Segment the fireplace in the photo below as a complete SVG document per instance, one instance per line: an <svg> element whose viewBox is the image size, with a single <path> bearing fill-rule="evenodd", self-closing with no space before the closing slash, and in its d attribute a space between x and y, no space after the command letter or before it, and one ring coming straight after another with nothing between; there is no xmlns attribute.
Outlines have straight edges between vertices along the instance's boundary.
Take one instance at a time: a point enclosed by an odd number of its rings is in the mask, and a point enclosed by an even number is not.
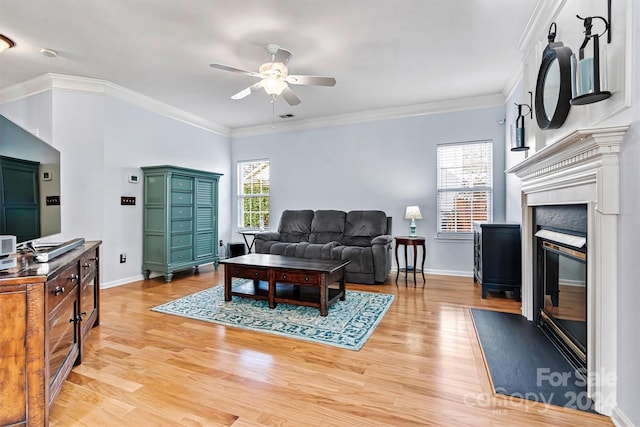
<svg viewBox="0 0 640 427"><path fill-rule="evenodd" d="M609 417L616 403L617 347L617 276L619 193L619 147L629 126L578 130L536 152L507 171L521 179L522 214L522 313L528 320L545 323L549 329L555 329L559 336L568 335L567 346L584 347L584 358L577 351L578 359L583 359L586 366L587 395L594 401L594 410ZM577 300L584 299L584 320L577 320L586 323L586 338L578 337L585 330L581 322L579 330L571 330L568 320L579 315L573 312L570 319L563 312L565 295L579 288L585 291ZM541 212L558 207L582 210L582 219L549 225L539 218ZM584 239L585 245L563 243L561 237L547 238L542 231L559 233L572 242L574 237ZM567 277L566 268L582 270L585 277L584 286L578 283L581 279ZM558 282L557 307L553 305L555 282ZM561 284L573 284L574 288L560 288ZM538 270L539 265L546 263L549 268ZM537 288L541 281L548 283ZM547 296L550 304L545 306ZM583 223L578 229L576 223Z"/></svg>
<svg viewBox="0 0 640 427"><path fill-rule="evenodd" d="M534 207L534 228L536 240L534 279L534 320L580 373L587 373L587 246L587 204L578 205L542 206Z"/></svg>

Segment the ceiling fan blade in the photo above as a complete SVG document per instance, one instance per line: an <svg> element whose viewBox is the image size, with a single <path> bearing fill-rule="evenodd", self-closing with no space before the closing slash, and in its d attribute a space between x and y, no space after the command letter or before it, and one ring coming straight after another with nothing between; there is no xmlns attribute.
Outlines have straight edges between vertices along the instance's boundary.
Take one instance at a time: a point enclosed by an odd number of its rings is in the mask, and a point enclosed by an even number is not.
<svg viewBox="0 0 640 427"><path fill-rule="evenodd" d="M301 103L301 101L293 91L288 86L282 91L281 95L289 105L297 105Z"/></svg>
<svg viewBox="0 0 640 427"><path fill-rule="evenodd" d="M243 98L249 95L255 91L262 88L261 87L259 83L259 82L254 84L231 96L231 99L238 100Z"/></svg>
<svg viewBox="0 0 640 427"><path fill-rule="evenodd" d="M220 64L217 64L213 63L215 64L210 64L210 67L221 70L226 71L248 75L258 77L260 77L260 73L240 69Z"/></svg>
<svg viewBox="0 0 640 427"><path fill-rule="evenodd" d="M285 49L279 48L276 53L274 62L280 62L287 66L288 66L289 61L290 62L294 55L289 51Z"/></svg>
<svg viewBox="0 0 640 427"><path fill-rule="evenodd" d="M312 76L304 75L290 75L284 80L292 84L305 85L328 86L335 86L336 82L335 78L331 77Z"/></svg>

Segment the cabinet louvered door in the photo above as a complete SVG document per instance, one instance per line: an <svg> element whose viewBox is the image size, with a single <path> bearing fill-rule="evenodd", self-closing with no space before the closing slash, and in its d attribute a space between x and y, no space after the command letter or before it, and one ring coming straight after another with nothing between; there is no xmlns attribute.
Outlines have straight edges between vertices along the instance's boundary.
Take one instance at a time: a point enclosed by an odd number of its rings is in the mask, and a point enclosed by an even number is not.
<svg viewBox="0 0 640 427"><path fill-rule="evenodd" d="M196 212L195 249L195 258L200 259L210 257L216 254L216 217L216 190L215 181L207 179L200 178L196 180L196 204L197 208Z"/></svg>

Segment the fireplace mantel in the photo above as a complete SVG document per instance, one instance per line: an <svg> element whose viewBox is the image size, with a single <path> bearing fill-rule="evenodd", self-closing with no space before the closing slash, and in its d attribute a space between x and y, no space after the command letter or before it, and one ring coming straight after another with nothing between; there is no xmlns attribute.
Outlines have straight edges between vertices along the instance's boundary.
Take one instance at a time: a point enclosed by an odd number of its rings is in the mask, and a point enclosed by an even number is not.
<svg viewBox="0 0 640 427"><path fill-rule="evenodd" d="M507 170L506 173L513 173L521 179L525 179L543 175L565 168L605 155L618 153L622 139L629 126L614 127L578 130L555 143L547 146L530 156L523 161Z"/></svg>
<svg viewBox="0 0 640 427"><path fill-rule="evenodd" d="M533 210L534 206L577 204L586 204L588 217L587 246L589 260L587 264L587 323L588 347L587 351L588 395L595 400L595 410L610 417L616 402L616 390L615 377L617 370L617 333L617 266L619 198L619 158L620 147L628 126L611 127L579 130L540 150L505 172L514 174L521 179L522 215L522 314L530 320L534 317L534 303L533 296L536 243L533 227Z"/></svg>

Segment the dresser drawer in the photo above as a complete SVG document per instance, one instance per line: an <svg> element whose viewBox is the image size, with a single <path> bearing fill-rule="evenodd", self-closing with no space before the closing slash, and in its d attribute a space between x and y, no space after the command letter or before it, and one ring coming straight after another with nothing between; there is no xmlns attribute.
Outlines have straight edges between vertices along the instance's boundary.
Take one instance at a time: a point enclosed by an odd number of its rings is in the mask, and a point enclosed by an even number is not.
<svg viewBox="0 0 640 427"><path fill-rule="evenodd" d="M261 269L240 268L228 265L224 267L229 269L232 277L240 278L253 279L268 281L269 279L268 271Z"/></svg>
<svg viewBox="0 0 640 427"><path fill-rule="evenodd" d="M48 282L47 283L47 297L48 311L51 312L70 292L77 292L76 287L79 281L77 263L73 263L66 268L54 279Z"/></svg>
<svg viewBox="0 0 640 427"><path fill-rule="evenodd" d="M278 282L300 284L304 284L319 285L320 281L319 276L314 274L298 273L285 272L281 271L275 271L275 281Z"/></svg>
<svg viewBox="0 0 640 427"><path fill-rule="evenodd" d="M87 253L81 257L80 262L80 266L81 282L83 283L88 280L89 280L95 276L97 270L98 256L94 253Z"/></svg>
<svg viewBox="0 0 640 427"><path fill-rule="evenodd" d="M169 230L173 233L177 233L190 232L193 230L193 221L191 220L175 220L171 221L171 230Z"/></svg>
<svg viewBox="0 0 640 427"><path fill-rule="evenodd" d="M171 208L171 218L174 219L191 219L192 217L192 208L189 206L175 206Z"/></svg>
<svg viewBox="0 0 640 427"><path fill-rule="evenodd" d="M186 262L191 261L193 258L192 253L192 248L185 248L187 249L175 250L171 251L171 263L175 263Z"/></svg>
<svg viewBox="0 0 640 427"><path fill-rule="evenodd" d="M171 248L192 247L193 245L193 234L175 234L171 236Z"/></svg>
<svg viewBox="0 0 640 427"><path fill-rule="evenodd" d="M171 195L171 201L172 205L192 205L193 203L193 195L192 193L180 192L172 192Z"/></svg>
<svg viewBox="0 0 640 427"><path fill-rule="evenodd" d="M171 190L192 191L193 189L193 179L188 177L183 176L179 176L173 175L171 179Z"/></svg>

